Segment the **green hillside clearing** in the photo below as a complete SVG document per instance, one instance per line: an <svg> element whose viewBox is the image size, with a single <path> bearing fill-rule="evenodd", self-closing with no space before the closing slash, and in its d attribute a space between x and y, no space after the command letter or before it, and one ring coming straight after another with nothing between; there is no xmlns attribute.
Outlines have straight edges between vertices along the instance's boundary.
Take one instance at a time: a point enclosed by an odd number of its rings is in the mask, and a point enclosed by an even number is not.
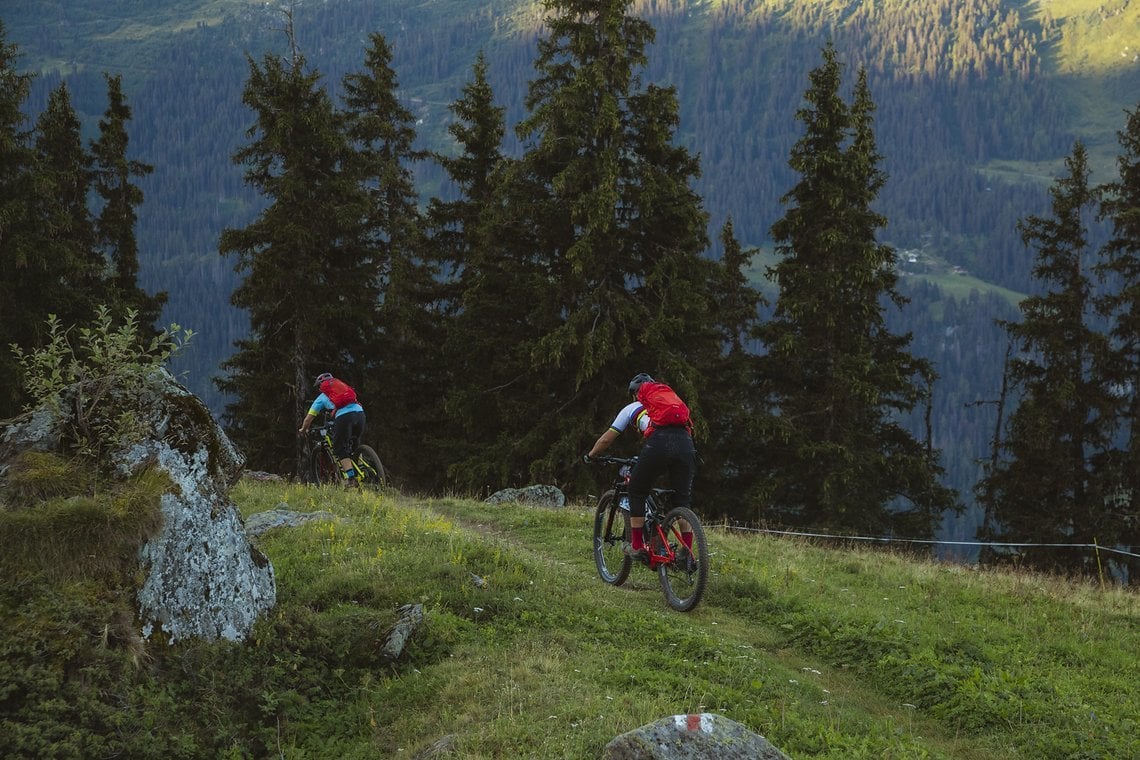
<svg viewBox="0 0 1140 760"><path fill-rule="evenodd" d="M338 758L409 757L444 739L458 758L597 758L612 737L668 715L712 712L745 724L796 758L990 758L1135 757L1140 751L1140 686L1133 674L1140 641L1140 604L1133 592L1014 572L986 572L864 548L827 548L798 540L711 530L712 572L708 594L694 613L679 614L666 609L654 576L640 567L621 589L602 584L592 567L590 506L551 510L454 498L437 500L242 480L233 495L244 515L276 508L330 511L336 519L270 532L256 542L274 562L279 602L244 644L145 643L129 633L130 595L80 582L35 580L25 567L1 597L8 698L1 702L0 753L6 757L81 756ZM386 663L379 653L400 605L423 604L425 620L398 661Z"/></svg>

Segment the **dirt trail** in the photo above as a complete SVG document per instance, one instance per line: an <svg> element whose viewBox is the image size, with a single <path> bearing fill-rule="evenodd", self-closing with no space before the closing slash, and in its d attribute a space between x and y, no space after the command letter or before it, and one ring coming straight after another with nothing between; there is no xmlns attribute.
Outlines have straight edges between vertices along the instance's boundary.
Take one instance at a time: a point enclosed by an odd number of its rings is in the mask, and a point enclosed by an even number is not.
<svg viewBox="0 0 1140 760"><path fill-rule="evenodd" d="M756 673L782 673L781 678L821 688L833 705L848 704L881 720L907 725L906 731L923 735L949 757L988 758L991 754L977 749L970 740L948 734L943 725L901 708L897 701L870 688L856 673L820 663L817 657L788 645L787 632L765 618L760 610L741 612L738 600L726 599L724 590L717 588L718 556L728 564L730 559L717 544L718 530L706 528L712 557L708 588L697 609L682 614L667 608L656 574L643 567L634 568L630 578L619 588L602 583L596 572L591 547L593 509L582 507L568 507L536 538L534 522L527 520L520 524L517 511L480 511L470 503L446 501L423 506L529 563L555 568L568 580L567 593L583 591L592 595L602 608L638 608L651 629L663 624L705 634L713 632L720 656L738 661L742 680L752 680ZM573 527L569 528L569 540L553 540L551 536L568 534L567 517L572 516Z"/></svg>

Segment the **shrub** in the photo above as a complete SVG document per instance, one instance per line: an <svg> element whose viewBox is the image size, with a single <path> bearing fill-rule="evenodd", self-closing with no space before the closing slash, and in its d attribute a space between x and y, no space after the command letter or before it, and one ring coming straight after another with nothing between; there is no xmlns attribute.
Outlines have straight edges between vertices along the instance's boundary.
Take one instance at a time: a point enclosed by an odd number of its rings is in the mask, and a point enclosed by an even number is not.
<svg viewBox="0 0 1140 760"><path fill-rule="evenodd" d="M100 413L112 390L139 384L148 372L163 365L189 342L194 333L173 324L148 340L142 335L135 310L128 310L121 324L115 325L107 306L100 306L92 327L80 327L75 345L70 340L71 328L65 328L54 314L47 318L48 342L42 347L26 352L16 345L10 346L22 370L24 387L33 401L31 405L46 405L54 415L60 416L66 403L72 405L71 426L67 432L80 453L90 456L141 438L143 421L127 410L108 415Z"/></svg>

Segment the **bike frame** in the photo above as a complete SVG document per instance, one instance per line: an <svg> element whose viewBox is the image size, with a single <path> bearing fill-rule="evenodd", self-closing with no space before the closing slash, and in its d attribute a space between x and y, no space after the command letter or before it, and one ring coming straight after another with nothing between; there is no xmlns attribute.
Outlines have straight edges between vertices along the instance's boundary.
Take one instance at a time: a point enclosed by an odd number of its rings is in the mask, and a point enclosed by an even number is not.
<svg viewBox="0 0 1140 760"><path fill-rule="evenodd" d="M314 451L319 450L327 451L331 459L335 463L342 478L344 477L343 472L340 468L340 458L336 454L331 440L332 424L332 419L326 419L310 430L308 458L311 460ZM359 439L354 439L350 442L352 453L350 457L357 472L368 472L368 468L363 467L359 450Z"/></svg>
<svg viewBox="0 0 1140 760"><path fill-rule="evenodd" d="M647 535L646 546L649 556L649 569L656 571L661 564L668 565L676 560L676 553L670 543L670 536L666 534L658 518L658 509L663 517L668 511L669 502L674 493L672 489L653 488L647 497L644 529L656 535L660 539L658 549L663 549L664 553L659 554L650 548L652 544ZM608 461L621 464L618 474L613 483L615 498L620 499L624 496L628 502L629 493L628 488L633 459L623 459L615 457L609 457L598 461ZM679 544L682 540L678 533L673 536Z"/></svg>
<svg viewBox="0 0 1140 760"><path fill-rule="evenodd" d="M603 582L620 587L627 579L635 564L644 564L656 573L668 607L681 612L691 611L700 601L707 585L709 556L706 537L699 517L688 507L680 507L672 504L675 494L671 489L653 488L647 496L645 520L646 553L644 562L637 563L626 547L632 522L628 501L628 484L636 458L600 456L591 460L603 464L621 465L611 488L601 495L594 512L593 551L596 567Z"/></svg>

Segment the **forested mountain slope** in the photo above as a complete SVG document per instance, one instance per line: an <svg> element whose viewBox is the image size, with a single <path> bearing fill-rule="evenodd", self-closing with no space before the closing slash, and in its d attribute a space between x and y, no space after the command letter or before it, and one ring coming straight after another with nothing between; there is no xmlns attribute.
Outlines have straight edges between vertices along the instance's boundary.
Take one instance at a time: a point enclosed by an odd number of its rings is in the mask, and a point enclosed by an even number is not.
<svg viewBox="0 0 1140 760"><path fill-rule="evenodd" d="M1047 4L977 0L782 2L769 0L641 0L633 5L658 31L644 81L676 87L681 107L680 139L701 158L703 173L697 186L715 229L730 216L743 243L764 247L769 227L782 213L780 199L794 181L786 160L799 131L794 115L823 45L830 38L851 68L866 66L876 111L875 130L889 180L878 204L890 222L882 237L900 250L913 302L905 313L892 316L894 329L914 331L916 352L933 360L940 376L932 420L936 445L943 448L948 481L967 496L978 474L976 460L988 458L1006 339L992 320L1017 316L1011 301L1030 288L1030 256L1018 237L1017 220L1046 211L1047 185L1076 138L1086 141L1099 175L1109 175L1125 111L1140 99L1140 4L1127 1L1058 0ZM245 57L286 50L282 8L233 0L157 0L136 4L29 0L0 7L8 39L23 51L27 70L40 72L30 108L38 112L51 89L66 79L86 128L93 129L106 104L103 72L121 73L133 115L131 154L156 168L141 184L145 197L138 232L144 287L171 292L166 317L198 332L184 368L190 387L220 409L210 378L246 329L245 315L228 305L237 276L216 250L221 229L247 224L260 206L231 160L253 120L240 97L249 70ZM342 75L358 67L370 32L380 31L393 47L395 68L424 147L447 150L448 105L457 98L479 50L486 50L490 81L511 125L519 120L541 28L541 4L514 0L437 0L425 2L333 0L293 7L297 42L334 92ZM423 197L447 193L438 171L422 166L418 176ZM972 537L972 517L947 530L956 537Z"/></svg>

